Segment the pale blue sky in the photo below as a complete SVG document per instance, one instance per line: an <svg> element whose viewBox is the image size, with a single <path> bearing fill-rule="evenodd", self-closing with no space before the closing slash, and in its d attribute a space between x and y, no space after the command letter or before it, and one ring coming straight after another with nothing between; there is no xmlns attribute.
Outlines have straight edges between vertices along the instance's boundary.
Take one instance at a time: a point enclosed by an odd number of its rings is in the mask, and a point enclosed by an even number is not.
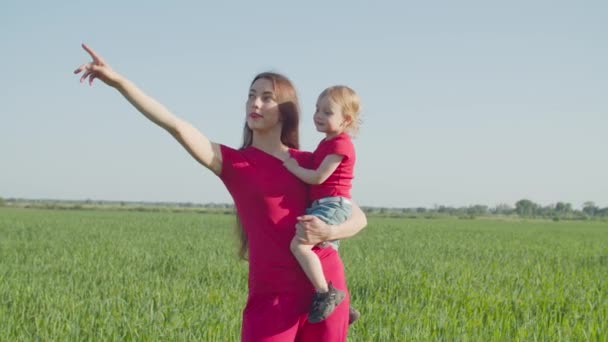
<svg viewBox="0 0 608 342"><path fill-rule="evenodd" d="M211 2L125 1L81 2L8 0L0 4L0 118L0 197L199 202L231 202L229 195L217 178L190 158L170 136L140 115L116 92L101 84L81 85L71 71L89 59L79 44L84 41L98 51L111 65L215 141L235 146L240 143L246 95L251 78L260 71L273 70L287 74L297 86L302 106L301 146L311 151L322 137L312 126L312 114L317 94L328 85L348 84L362 96L364 126L355 142L358 155L353 195L361 205L400 207L513 203L524 197L544 205L564 200L577 207L589 200L608 207L608 19L607 1L389 1L217 1Z"/></svg>

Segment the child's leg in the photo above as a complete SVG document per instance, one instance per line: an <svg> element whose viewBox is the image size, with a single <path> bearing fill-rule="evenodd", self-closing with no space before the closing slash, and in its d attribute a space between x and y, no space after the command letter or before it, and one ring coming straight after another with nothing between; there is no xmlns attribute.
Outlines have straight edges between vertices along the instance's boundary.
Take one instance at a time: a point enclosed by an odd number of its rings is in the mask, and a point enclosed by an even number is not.
<svg viewBox="0 0 608 342"><path fill-rule="evenodd" d="M290 245L290 249L317 292L323 293L328 291L328 285L323 272L322 265L317 255L312 251L313 245L306 245L299 242L297 236L294 236Z"/></svg>
<svg viewBox="0 0 608 342"><path fill-rule="evenodd" d="M295 236L291 242L290 247L292 252L316 290L312 302L308 317L308 321L312 323L316 323L321 321L328 317L345 297L345 292L334 287L330 284L328 284L324 275L321 262L317 255L312 250L312 245L301 244Z"/></svg>

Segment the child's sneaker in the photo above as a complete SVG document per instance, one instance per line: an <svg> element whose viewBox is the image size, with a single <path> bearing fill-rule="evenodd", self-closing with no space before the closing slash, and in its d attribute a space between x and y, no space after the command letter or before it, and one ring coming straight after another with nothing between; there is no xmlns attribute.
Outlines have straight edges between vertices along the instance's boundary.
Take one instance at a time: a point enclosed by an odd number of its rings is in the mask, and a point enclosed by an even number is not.
<svg viewBox="0 0 608 342"><path fill-rule="evenodd" d="M317 292L313 295L313 299L311 308L309 313L308 320L311 323L317 323L323 320L329 316L334 310L339 303L345 298L345 292L335 288L330 282L328 285L328 292L323 293Z"/></svg>
<svg viewBox="0 0 608 342"><path fill-rule="evenodd" d="M349 308L349 325L353 324L353 323L359 319L360 315L361 315L359 311L351 306Z"/></svg>

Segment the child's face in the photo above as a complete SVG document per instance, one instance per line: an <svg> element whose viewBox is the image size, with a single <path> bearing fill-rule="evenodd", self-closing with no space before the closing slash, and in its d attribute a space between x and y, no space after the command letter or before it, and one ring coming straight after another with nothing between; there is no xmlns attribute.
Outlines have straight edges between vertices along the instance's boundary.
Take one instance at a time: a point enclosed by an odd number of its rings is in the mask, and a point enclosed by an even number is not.
<svg viewBox="0 0 608 342"><path fill-rule="evenodd" d="M324 96L318 99L315 113L313 118L316 129L320 132L326 133L327 136L334 136L343 132L347 125L347 119L344 115L341 108L330 99L329 96Z"/></svg>

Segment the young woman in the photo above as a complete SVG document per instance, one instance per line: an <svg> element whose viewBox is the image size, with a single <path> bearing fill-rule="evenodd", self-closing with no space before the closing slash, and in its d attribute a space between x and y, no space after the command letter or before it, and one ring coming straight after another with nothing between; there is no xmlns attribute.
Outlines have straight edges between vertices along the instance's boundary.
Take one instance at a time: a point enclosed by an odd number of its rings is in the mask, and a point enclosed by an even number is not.
<svg viewBox="0 0 608 342"><path fill-rule="evenodd" d="M290 251L290 243L297 222L297 234L303 243L314 244L353 236L367 225L365 216L357 205L353 205L352 216L342 224L329 225L313 216L298 217L308 206L308 186L283 167L283 160L292 157L302 166L312 166L312 154L298 150L299 107L295 89L289 80L280 74L264 73L257 75L250 85L246 108L243 146L238 150L210 141L190 124L172 114L168 109L144 93L133 83L116 72L93 50L83 44L93 61L81 65L74 72L83 73L80 80L92 82L96 78L119 91L133 106L149 119L166 130L190 153L192 157L219 177L232 195L241 227L241 252L249 259L249 294L242 321L242 341L345 341L347 336L349 303L343 264L335 249L327 248L316 251L323 267L327 281L344 290L347 296L329 318L314 325L306 320L314 289Z"/></svg>

